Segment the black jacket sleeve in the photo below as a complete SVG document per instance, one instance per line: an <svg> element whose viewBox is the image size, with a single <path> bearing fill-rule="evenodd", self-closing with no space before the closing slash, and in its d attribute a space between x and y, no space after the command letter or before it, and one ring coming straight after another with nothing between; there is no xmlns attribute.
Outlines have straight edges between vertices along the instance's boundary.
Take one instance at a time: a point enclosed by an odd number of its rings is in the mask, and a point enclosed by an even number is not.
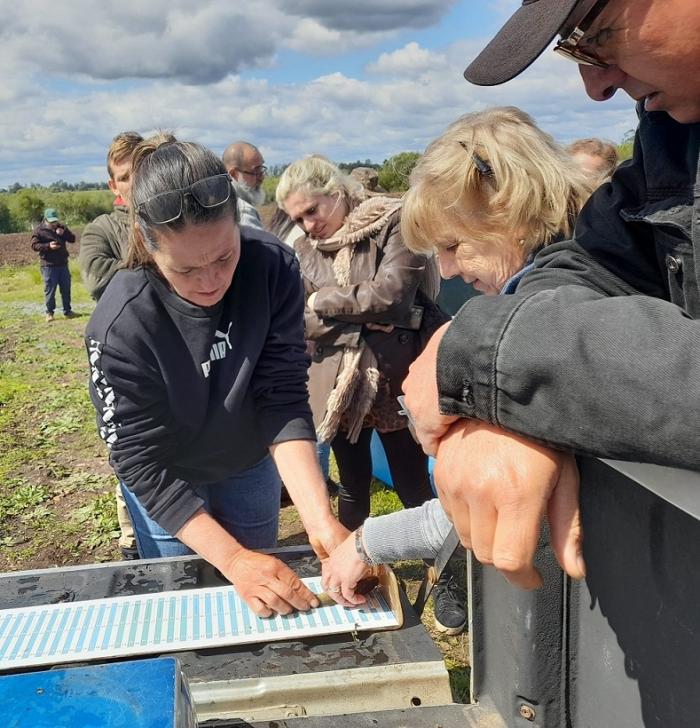
<svg viewBox="0 0 700 728"><path fill-rule="evenodd" d="M310 360L307 354L304 336L304 296L298 264L291 254L281 258L275 275L269 280L270 290L271 318L265 344L255 366L252 383L259 423L267 442L273 444L295 439L315 440L315 432L308 400L307 382Z"/></svg>
<svg viewBox="0 0 700 728"><path fill-rule="evenodd" d="M144 360L144 356L132 351L121 341L114 348L88 337L87 346L91 370L90 395L97 412L97 423L100 434L110 449L110 460L118 477L136 495L152 519L173 535L203 506L203 502L189 483L178 478L168 465L176 457L179 441L177 427L168 408L168 394L155 368L150 369Z"/></svg>

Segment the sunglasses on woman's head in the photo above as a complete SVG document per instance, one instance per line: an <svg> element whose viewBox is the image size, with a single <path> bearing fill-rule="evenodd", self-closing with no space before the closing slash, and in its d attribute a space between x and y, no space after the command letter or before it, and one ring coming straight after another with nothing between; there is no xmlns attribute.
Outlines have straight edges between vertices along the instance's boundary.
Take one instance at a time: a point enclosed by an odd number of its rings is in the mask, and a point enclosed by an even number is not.
<svg viewBox="0 0 700 728"><path fill-rule="evenodd" d="M153 224L164 224L175 221L182 215L185 195L191 195L201 207L209 209L224 204L231 198L231 182L228 174L217 174L197 181L186 187L157 194L137 205L138 213L145 215Z"/></svg>

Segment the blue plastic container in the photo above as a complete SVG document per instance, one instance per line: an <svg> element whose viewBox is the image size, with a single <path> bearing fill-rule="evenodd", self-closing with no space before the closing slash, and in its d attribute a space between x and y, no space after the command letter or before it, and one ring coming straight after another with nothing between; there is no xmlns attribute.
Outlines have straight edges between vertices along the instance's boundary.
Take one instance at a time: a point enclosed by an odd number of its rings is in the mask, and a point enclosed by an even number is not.
<svg viewBox="0 0 700 728"><path fill-rule="evenodd" d="M116 728L196 728L197 722L186 678L182 675L177 658L166 657L0 676L0 725L4 728Z"/></svg>
<svg viewBox="0 0 700 728"><path fill-rule="evenodd" d="M384 448L378 435L375 430L372 435L371 443L372 471L373 476L384 483L388 487L393 489L393 482ZM433 475L434 459L429 457L428 467L433 491L435 494L435 488L433 480Z"/></svg>

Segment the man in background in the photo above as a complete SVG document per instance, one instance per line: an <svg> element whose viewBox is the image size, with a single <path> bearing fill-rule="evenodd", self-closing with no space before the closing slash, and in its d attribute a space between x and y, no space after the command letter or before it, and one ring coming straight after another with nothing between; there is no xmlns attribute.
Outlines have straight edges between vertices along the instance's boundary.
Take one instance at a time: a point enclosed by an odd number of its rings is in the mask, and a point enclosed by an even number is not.
<svg viewBox="0 0 700 728"><path fill-rule="evenodd" d="M265 193L262 187L266 172L263 157L257 148L248 142L238 141L229 145L223 153L222 160L231 178L234 189L236 190L240 224L260 229L264 229L257 207L263 204L265 200Z"/></svg>
<svg viewBox="0 0 700 728"><path fill-rule="evenodd" d="M126 257L129 237L129 210L131 186L131 169L134 150L144 138L136 132L128 130L114 137L107 154L108 185L114 196L114 208L111 213L101 215L86 226L82 234L79 261L85 286L94 299L98 300ZM120 487L118 482L115 488L117 512L120 529L119 547L123 557L128 560L137 559L138 555L133 528Z"/></svg>
<svg viewBox="0 0 700 728"><path fill-rule="evenodd" d="M129 206L131 182L131 166L134 149L144 139L136 132L128 131L119 134L114 138L109 148L107 157L108 185L114 196L114 208L111 213L101 215L86 226L81 236L79 256L78 257L84 283L88 291L95 300L99 299L107 285L126 257L129 235Z"/></svg>
<svg viewBox="0 0 700 728"><path fill-rule="evenodd" d="M69 253L65 244L75 242L75 236L66 225L61 222L55 209L49 208L44 210L42 223L34 229L31 240L32 249L39 253L41 273L44 283L46 322L52 322L54 318L56 288L60 289L63 311L66 318L74 317L71 307L71 278L68 262Z"/></svg>

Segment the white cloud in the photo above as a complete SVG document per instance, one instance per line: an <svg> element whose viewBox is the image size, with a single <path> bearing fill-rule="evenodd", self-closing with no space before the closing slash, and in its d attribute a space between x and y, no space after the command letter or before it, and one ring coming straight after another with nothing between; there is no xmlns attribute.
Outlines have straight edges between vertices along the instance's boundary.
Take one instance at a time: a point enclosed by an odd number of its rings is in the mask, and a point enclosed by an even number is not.
<svg viewBox="0 0 700 728"><path fill-rule="evenodd" d="M290 36L282 41L281 45L302 53L317 56L333 55L341 51L346 52L356 49L369 47L392 34L381 32L363 33L352 31L340 31L332 28L328 28L313 18L306 18L299 21L295 26Z"/></svg>
<svg viewBox="0 0 700 728"><path fill-rule="evenodd" d="M366 68L367 72L378 75L393 76L406 76L415 77L420 74L428 72L436 72L442 69L446 68L447 60L444 55L432 52L420 47L417 42L411 42L402 48L389 53L382 53L376 62L370 63Z"/></svg>
<svg viewBox="0 0 700 728"><path fill-rule="evenodd" d="M321 152L338 161L370 158L379 162L400 151L421 150L460 114L496 104L516 104L531 113L546 130L565 143L580 136L602 136L617 140L636 123L632 101L622 95L602 105L586 99L575 67L547 53L517 80L499 87L481 88L466 84L461 72L482 45L484 40L461 42L435 52L413 42L378 56L366 66L367 75L330 72L303 83L264 80L262 72L248 72L243 78L235 71L241 52L222 48L234 41L221 9L232 5L214 0L200 3L203 15L181 13L181 2L123 0L110 17L116 22L107 31L89 24L97 9L106 12L103 2L78 0L59 9L39 0L27 0L27 6L40 17L44 8L46 29L29 13L11 11L11 28L0 28L0 62L6 71L0 91L0 188L16 181L48 183L60 178L71 181L103 179L105 150L115 133L131 128L145 133L156 128L173 129L180 138L200 141L219 153L234 139L246 138L260 146L268 164L288 162L310 152ZM270 13L270 34L282 36L277 24L286 20L285 43L315 36L320 48L325 37L328 46L361 42L356 31L332 29L318 19L290 19L270 0L261 0L245 17L253 29L259 7ZM29 45L42 49L58 16L81 32L82 42L69 43L70 30L59 36L64 49L47 48L46 56L59 67L47 70L45 55L35 53L35 68L16 54L28 52ZM196 73L214 80L194 84L184 69L206 54L209 65ZM275 44L248 51L247 65L269 62ZM92 66L81 60L81 83L71 79L68 68L71 51L91 60ZM138 80L103 81L107 74L136 76L135 67L147 69ZM151 60L147 51L156 36L170 39ZM388 0L378 5L397 8L402 2ZM254 47L257 37L251 30L248 48ZM23 40L27 32L39 34ZM82 11L86 22L77 21ZM434 3L444 9L448 3Z"/></svg>

